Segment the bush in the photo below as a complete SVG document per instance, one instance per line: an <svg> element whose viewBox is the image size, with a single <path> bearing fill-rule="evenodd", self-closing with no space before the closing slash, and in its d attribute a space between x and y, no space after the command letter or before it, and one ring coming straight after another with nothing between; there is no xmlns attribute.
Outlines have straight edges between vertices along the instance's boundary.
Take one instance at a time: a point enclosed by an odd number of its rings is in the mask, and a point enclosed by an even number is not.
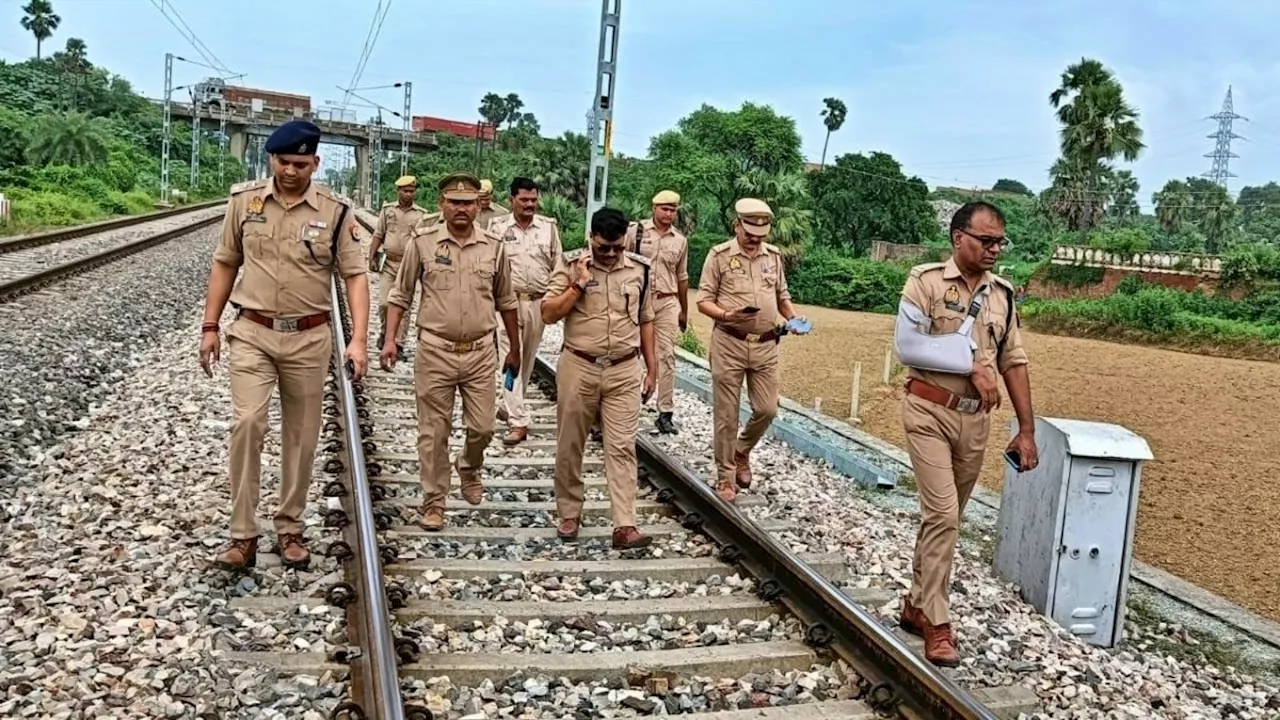
<svg viewBox="0 0 1280 720"><path fill-rule="evenodd" d="M707 349L703 343L693 330L692 326L688 326L680 335L677 341L677 345L681 348L700 357L706 357L707 353Z"/></svg>
<svg viewBox="0 0 1280 720"><path fill-rule="evenodd" d="M887 313L896 313L898 300L907 277L907 270L899 266L852 257L826 249L815 249L807 254L801 262L789 273L788 284L794 302L839 309Z"/></svg>

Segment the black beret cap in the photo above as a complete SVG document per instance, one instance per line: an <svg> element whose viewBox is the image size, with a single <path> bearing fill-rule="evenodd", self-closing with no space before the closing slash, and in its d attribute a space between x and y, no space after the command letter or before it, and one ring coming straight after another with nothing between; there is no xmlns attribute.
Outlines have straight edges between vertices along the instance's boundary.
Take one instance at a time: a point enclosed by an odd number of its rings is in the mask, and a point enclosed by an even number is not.
<svg viewBox="0 0 1280 720"><path fill-rule="evenodd" d="M264 150L271 154L304 155L316 155L321 135L320 129L312 123L304 120L294 120L284 124L274 131L264 144Z"/></svg>

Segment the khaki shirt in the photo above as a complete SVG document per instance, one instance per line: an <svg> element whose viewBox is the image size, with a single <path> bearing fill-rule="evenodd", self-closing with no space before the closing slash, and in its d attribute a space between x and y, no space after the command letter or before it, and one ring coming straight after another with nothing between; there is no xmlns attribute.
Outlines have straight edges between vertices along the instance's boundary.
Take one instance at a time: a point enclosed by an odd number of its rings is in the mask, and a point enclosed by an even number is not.
<svg viewBox="0 0 1280 720"><path fill-rule="evenodd" d="M634 223L629 226L626 238L626 246L649 259L653 270L653 281L655 293L665 295L678 293L679 288L678 282L688 282L687 263L688 242L686 237L673 227L660 235L651 217L638 224Z"/></svg>
<svg viewBox="0 0 1280 720"><path fill-rule="evenodd" d="M554 219L535 214L528 228L520 228L513 213L507 213L496 217L488 227L489 232L501 239L511 266L512 283L516 293L537 294L545 293L551 274L563 252L559 230Z"/></svg>
<svg viewBox="0 0 1280 720"><path fill-rule="evenodd" d="M649 268L648 259L626 251L610 269L591 264L592 277L564 320L563 334L565 346L593 356L615 358L640 347L640 324L653 322L653 283L645 283ZM547 292L548 296L557 296L566 291L577 278L572 263L586 248L567 253L552 274Z"/></svg>
<svg viewBox="0 0 1280 720"><path fill-rule="evenodd" d="M472 342L493 332L497 325L496 311L514 310L518 305L512 287L509 266L502 243L497 238L474 226L470 237L462 241L454 238L445 223L418 224L407 244L404 257L387 301L408 311L417 284L421 278L421 288L417 327L451 342Z"/></svg>
<svg viewBox="0 0 1280 720"><path fill-rule="evenodd" d="M978 286L989 285L993 288L987 295L971 335L978 346L974 363L994 368L1001 374L1018 365L1028 364L1029 360L1020 335L1020 323L1016 311L1010 316L1010 301L1015 293L1012 285L1002 278L987 271ZM912 269L902 292L903 296L931 317L931 334L941 334L957 332L965 319L973 293L952 259L944 263L918 265ZM976 396L977 392L968 376L927 371L909 368L907 376L945 389L959 396ZM1003 350L997 358L997 343L1002 338L1006 338Z"/></svg>
<svg viewBox="0 0 1280 720"><path fill-rule="evenodd" d="M491 202L489 208L482 210L479 214L475 223L477 227L484 228L488 228L493 220L508 215L512 215L511 211L495 203Z"/></svg>
<svg viewBox="0 0 1280 720"><path fill-rule="evenodd" d="M373 236L373 241L381 241L381 249L387 253L389 262L398 262L402 257L408 240L411 236L414 227L428 215L428 211L415 203L408 208L401 208L397 202L383 204Z"/></svg>
<svg viewBox="0 0 1280 720"><path fill-rule="evenodd" d="M312 182L298 203L286 208L277 197L273 179L243 183L232 187L219 243L213 254L213 260L234 268L243 267L243 272L229 299L234 305L270 316L288 318L329 312L331 299L330 280L335 264L340 277L347 278L365 273L364 253L353 234L354 215L349 206L341 228L336 227L345 204L329 190ZM337 258L333 252L335 231L337 235Z"/></svg>
<svg viewBox="0 0 1280 720"><path fill-rule="evenodd" d="M754 316L740 323L723 323L728 326L746 333L766 333L779 324L779 304L790 299L781 253L778 248L768 243L761 243L755 258L747 257L735 238L714 247L709 251L702 270L697 302L710 301L726 311L732 311L751 306L761 309Z"/></svg>

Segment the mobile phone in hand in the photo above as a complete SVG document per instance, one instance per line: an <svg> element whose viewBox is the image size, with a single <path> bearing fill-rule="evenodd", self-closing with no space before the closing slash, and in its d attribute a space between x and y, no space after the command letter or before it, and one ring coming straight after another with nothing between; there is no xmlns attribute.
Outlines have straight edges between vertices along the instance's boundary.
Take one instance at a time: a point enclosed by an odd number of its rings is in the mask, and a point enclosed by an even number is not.
<svg viewBox="0 0 1280 720"><path fill-rule="evenodd" d="M1020 453L1015 450L1008 450L1003 453L1003 456L1007 463L1017 472L1021 473L1021 462Z"/></svg>
<svg viewBox="0 0 1280 720"><path fill-rule="evenodd" d="M515 370L509 366L504 369L504 377L503 381L504 387L507 391L513 391L514 388Z"/></svg>
<svg viewBox="0 0 1280 720"><path fill-rule="evenodd" d="M760 310L760 308L752 306L747 306L742 309L742 312L750 314L758 313Z"/></svg>

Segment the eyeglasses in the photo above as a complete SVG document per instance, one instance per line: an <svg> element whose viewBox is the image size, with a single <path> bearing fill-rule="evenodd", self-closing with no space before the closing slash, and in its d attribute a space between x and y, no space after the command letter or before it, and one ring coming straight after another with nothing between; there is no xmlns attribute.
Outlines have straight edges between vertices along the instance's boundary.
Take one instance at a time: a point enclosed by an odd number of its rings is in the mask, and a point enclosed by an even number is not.
<svg viewBox="0 0 1280 720"><path fill-rule="evenodd" d="M980 242L985 249L995 246L1005 246L1010 244L1010 239L1006 236L981 236L975 235L965 230L958 230L963 234Z"/></svg>
<svg viewBox="0 0 1280 720"><path fill-rule="evenodd" d="M601 244L594 247L595 252L605 255L620 254L624 249L622 245L617 245Z"/></svg>

